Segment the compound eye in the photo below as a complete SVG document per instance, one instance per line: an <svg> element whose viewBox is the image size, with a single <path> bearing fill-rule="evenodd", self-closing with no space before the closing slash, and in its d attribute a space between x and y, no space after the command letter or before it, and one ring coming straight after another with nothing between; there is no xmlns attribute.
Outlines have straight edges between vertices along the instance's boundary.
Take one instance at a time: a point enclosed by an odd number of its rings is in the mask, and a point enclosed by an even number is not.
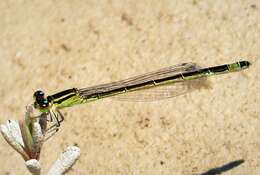
<svg viewBox="0 0 260 175"><path fill-rule="evenodd" d="M47 100L45 98L44 100L41 104L41 108L42 106L44 108L49 106L49 104Z"/></svg>
<svg viewBox="0 0 260 175"><path fill-rule="evenodd" d="M34 96L33 94L34 98L40 97L43 97L44 96L44 92L40 90L36 90L38 91L35 91Z"/></svg>
<svg viewBox="0 0 260 175"><path fill-rule="evenodd" d="M44 92L40 90L36 91L35 91L33 96L34 96L35 101L34 103L34 107L38 109L38 108L41 109L47 108L49 105L49 104L48 100L44 98Z"/></svg>

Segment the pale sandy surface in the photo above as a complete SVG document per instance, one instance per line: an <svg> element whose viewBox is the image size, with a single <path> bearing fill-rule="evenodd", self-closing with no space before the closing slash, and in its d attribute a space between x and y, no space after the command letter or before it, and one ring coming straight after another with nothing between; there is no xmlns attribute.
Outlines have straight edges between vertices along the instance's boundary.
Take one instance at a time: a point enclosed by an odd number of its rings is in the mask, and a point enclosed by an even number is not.
<svg viewBox="0 0 260 175"><path fill-rule="evenodd" d="M33 91L39 88L44 89L49 94L72 87L83 87L117 80L183 62L196 62L203 66L209 66L237 61L243 58L253 63L250 69L242 72L209 78L212 88L199 90L176 98L150 103L120 102L108 99L65 110L66 120L62 125L61 131L44 145L41 158L44 173L64 148L75 143L81 147L82 155L70 174L151 174L182 175L199 174L216 167L220 167L233 161L243 159L245 162L239 166L222 174L247 175L260 175L260 43L260 1L256 0L202 1L198 0L180 1L165 0L161 1L94 1L56 1L52 0L38 1L9 0L0 2L0 100L0 122L2 123L11 118L18 119L23 117L25 104L31 104ZM28 174L22 159L1 137L0 142L0 175Z"/></svg>

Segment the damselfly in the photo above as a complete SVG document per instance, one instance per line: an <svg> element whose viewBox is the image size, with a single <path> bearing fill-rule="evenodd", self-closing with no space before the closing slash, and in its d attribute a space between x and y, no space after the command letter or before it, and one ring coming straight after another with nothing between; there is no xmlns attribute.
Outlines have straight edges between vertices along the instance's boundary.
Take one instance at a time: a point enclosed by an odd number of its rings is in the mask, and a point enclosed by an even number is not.
<svg viewBox="0 0 260 175"><path fill-rule="evenodd" d="M80 89L74 88L62 91L50 96L45 97L44 92L39 90L34 93L34 100L35 98L34 107L42 113L46 113L50 115L50 120L55 123L49 128L54 128L58 129L61 122L65 119L59 109L73 106L79 104L90 102L108 97L121 95L125 94L129 94L143 90L145 90L160 86L175 85L179 84L184 85L192 80L199 79L205 77L239 71L248 68L250 64L248 61L239 61L239 62L217 66L205 68L199 68L196 64L192 63L185 63L177 65L162 69L142 75L119 81ZM171 92L175 95L168 95L169 97L179 95L182 93L177 91L178 92Z"/></svg>

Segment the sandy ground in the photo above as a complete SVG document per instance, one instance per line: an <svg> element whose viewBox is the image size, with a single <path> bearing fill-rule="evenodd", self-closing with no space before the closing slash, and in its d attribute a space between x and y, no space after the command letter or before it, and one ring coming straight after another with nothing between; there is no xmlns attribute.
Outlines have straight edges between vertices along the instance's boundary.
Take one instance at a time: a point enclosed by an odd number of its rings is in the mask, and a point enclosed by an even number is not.
<svg viewBox="0 0 260 175"><path fill-rule="evenodd" d="M32 104L32 93L37 89L43 89L48 95L72 87L84 87L114 81L183 62L195 62L202 66L210 66L244 60L249 60L252 64L249 70L208 78L211 88L198 90L172 99L147 103L124 102L107 99L64 110L66 120L57 134L45 143L42 151L41 162L44 174L63 149L70 145L77 144L81 147L81 157L69 174L147 174L182 175L201 174L216 168L223 170L233 161L244 160L242 164L234 168L229 168L222 174L249 175L260 175L260 20L260 1L256 0L245 1L241 0L217 1L188 0L182 1L163 0L127 1L97 1L93 0L83 1L57 1L49 0L43 1L9 0L0 2L0 96L1 100L0 111L0 123L12 118L17 120L23 118L26 104ZM0 148L1 175L28 174L21 157L1 137Z"/></svg>

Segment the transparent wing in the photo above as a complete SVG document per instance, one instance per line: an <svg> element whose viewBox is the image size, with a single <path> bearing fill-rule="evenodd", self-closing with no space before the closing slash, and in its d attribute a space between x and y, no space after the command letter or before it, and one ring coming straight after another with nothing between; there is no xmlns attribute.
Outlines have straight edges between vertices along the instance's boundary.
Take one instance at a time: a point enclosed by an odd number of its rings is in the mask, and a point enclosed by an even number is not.
<svg viewBox="0 0 260 175"><path fill-rule="evenodd" d="M209 80L208 82L206 78L203 78L199 79L180 82L168 85L160 86L154 88L146 89L140 91L136 91L118 95L117 96L113 96L112 99L122 101L146 102L161 100L169 98L172 98L177 96L187 94L185 93L191 92L198 89L204 88L208 88L210 87Z"/></svg>
<svg viewBox="0 0 260 175"><path fill-rule="evenodd" d="M152 72L138 76L137 76L127 79L119 81L106 84L99 85L81 89L79 89L80 96L83 98L87 98L89 95L97 93L102 93L112 91L116 89L122 88L127 86L136 85L149 81L157 79L162 78L170 77L181 73L193 71L199 69L197 65L194 63L185 63L181 64L169 67Z"/></svg>

